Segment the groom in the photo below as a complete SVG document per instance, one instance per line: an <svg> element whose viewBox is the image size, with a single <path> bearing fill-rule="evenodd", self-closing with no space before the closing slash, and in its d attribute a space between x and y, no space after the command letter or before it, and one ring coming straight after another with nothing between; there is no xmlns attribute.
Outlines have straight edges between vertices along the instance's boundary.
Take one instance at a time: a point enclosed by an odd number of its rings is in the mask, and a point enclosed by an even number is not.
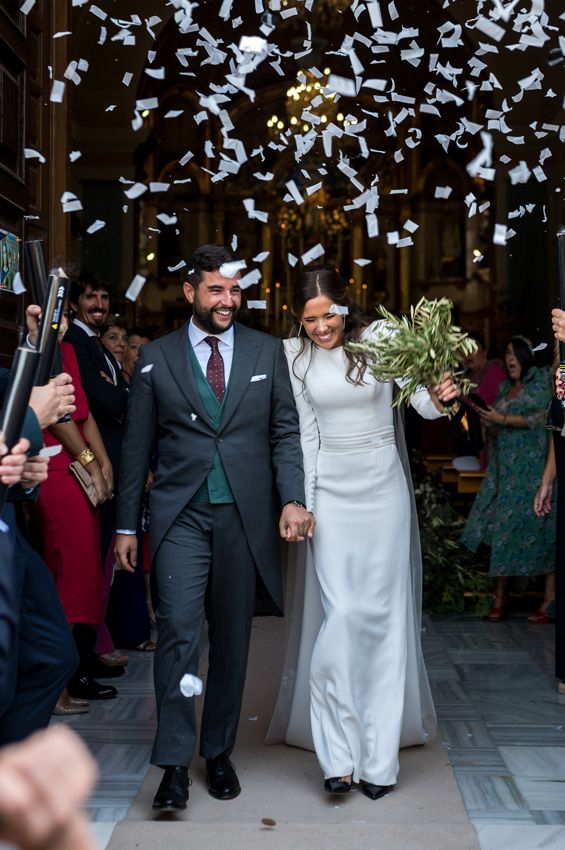
<svg viewBox="0 0 565 850"><path fill-rule="evenodd" d="M281 537L291 543L312 534L316 522L305 509L302 460L298 421L281 341L233 322L242 300L239 278L228 265L236 258L226 247L211 245L200 247L189 261L183 292L193 311L189 323L167 336L145 345L140 351L130 399L123 447L115 554L121 568L132 571L136 561L136 527L146 479L149 456L157 440L158 465L151 493L151 544L159 633L154 672L158 712L158 727L151 760L165 771L152 808L167 811L187 808L189 772L196 736L194 700L181 695L180 682L185 674L197 675L200 639L205 615L209 624L209 664L200 738L200 753L205 759L209 794L219 799L232 799L241 791L230 755L234 747L245 678L251 624L258 595L269 600L269 614L282 614L282 596L277 518Z"/></svg>

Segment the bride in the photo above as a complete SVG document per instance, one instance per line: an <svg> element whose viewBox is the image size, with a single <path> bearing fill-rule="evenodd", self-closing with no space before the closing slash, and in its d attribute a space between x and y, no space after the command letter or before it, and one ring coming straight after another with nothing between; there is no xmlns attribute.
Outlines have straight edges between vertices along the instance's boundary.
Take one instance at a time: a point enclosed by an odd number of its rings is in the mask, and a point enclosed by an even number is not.
<svg viewBox="0 0 565 850"><path fill-rule="evenodd" d="M381 797L397 782L399 747L420 744L435 733L435 714L420 647L421 563L416 515L401 425L395 418L392 383L379 383L371 374L369 356L347 350L343 343L387 332L384 322L368 325L358 306L351 301L335 271L323 268L306 272L295 287L293 311L300 323L298 336L284 342L300 422L308 508L316 513L316 535L296 551L298 563L288 569L291 586L287 605L290 625L285 666L278 699L266 741L280 741L315 750L325 777L324 786L329 793L347 793L355 781L371 800ZM439 385L416 392L410 402L423 417L433 419L443 415L443 404L460 394L447 372Z"/></svg>

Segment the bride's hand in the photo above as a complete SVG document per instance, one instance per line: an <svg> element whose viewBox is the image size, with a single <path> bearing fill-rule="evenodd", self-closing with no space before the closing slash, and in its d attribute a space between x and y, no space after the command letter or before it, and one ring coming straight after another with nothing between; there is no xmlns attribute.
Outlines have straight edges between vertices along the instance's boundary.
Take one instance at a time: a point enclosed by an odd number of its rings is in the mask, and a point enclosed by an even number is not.
<svg viewBox="0 0 565 850"><path fill-rule="evenodd" d="M429 393L435 406L441 413L445 413L444 405L452 401L461 396L461 390L453 380L449 371L444 373L439 383L428 388Z"/></svg>
<svg viewBox="0 0 565 850"><path fill-rule="evenodd" d="M279 529L282 539L288 542L299 542L304 540L306 536L312 537L316 523L313 514L302 507L292 503L288 503L283 508L279 524Z"/></svg>

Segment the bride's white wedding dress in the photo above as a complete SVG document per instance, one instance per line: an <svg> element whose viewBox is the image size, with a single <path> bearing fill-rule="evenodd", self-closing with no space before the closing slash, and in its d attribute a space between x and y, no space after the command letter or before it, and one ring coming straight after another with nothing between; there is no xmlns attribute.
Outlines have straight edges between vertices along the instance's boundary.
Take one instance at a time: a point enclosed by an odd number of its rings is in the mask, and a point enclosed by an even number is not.
<svg viewBox="0 0 565 850"><path fill-rule="evenodd" d="M315 750L325 777L352 776L379 785L392 785L397 781L399 747L424 743L435 731L435 714L421 652L420 637L421 565L417 523L401 428L395 424L392 383L378 383L368 371L361 387L346 381L346 360L343 348L319 349L307 341L304 353L294 362L301 343L292 339L284 344L300 419L308 506L315 513L317 525L312 542L293 547L296 564L288 564L289 592L287 596L288 635L285 665L278 701L266 739ZM411 403L422 416L432 419L440 416L425 388L413 395ZM375 323L365 333L386 332L381 323Z"/></svg>

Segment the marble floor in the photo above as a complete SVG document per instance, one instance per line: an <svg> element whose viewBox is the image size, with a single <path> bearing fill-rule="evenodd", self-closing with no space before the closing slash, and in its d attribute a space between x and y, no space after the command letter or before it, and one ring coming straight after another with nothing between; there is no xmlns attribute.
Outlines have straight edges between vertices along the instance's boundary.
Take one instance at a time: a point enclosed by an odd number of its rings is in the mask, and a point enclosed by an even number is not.
<svg viewBox="0 0 565 850"><path fill-rule="evenodd" d="M482 850L551 850L565 847L565 696L558 696L553 675L553 626L529 626L522 616L494 624L472 618L425 618L423 644L440 726L440 734L447 751L471 822L475 825ZM116 823L124 818L146 775L155 719L155 709L151 679L152 655L145 653L132 653L127 675L115 681L120 693L118 699L93 704L90 714L64 720L83 736L100 764L100 781L87 807L100 848L105 848Z"/></svg>

